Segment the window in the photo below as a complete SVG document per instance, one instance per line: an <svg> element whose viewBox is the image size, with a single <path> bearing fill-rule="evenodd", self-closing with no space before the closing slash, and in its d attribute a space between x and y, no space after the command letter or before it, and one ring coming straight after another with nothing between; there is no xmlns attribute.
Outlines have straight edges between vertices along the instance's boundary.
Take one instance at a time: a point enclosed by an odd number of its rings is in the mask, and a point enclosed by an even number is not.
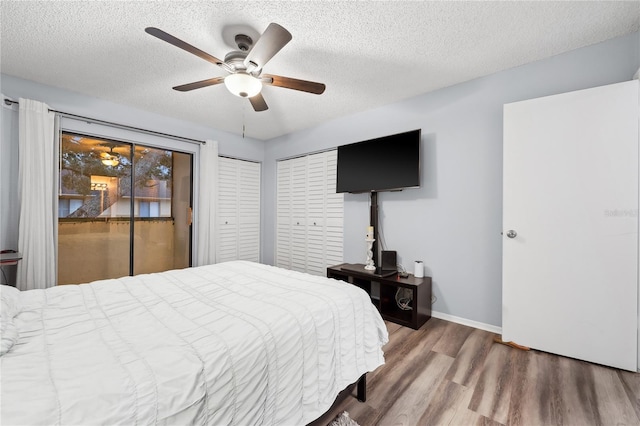
<svg viewBox="0 0 640 426"><path fill-rule="evenodd" d="M191 205L191 155L157 148L63 132L60 156L59 214L58 227L58 284L77 283L141 273L155 272L189 266L191 233L190 223L185 217ZM178 194L174 193L174 182L177 178L181 183Z"/></svg>

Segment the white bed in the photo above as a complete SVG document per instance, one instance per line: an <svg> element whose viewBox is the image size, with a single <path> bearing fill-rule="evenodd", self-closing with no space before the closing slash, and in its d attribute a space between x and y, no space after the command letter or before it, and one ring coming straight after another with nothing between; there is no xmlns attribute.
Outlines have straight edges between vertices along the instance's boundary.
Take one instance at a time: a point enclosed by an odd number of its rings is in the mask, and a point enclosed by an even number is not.
<svg viewBox="0 0 640 426"><path fill-rule="evenodd" d="M385 325L366 293L357 287L337 281L250 262L234 262L83 284L22 292L2 285L2 328L1 387L1 425L56 424L91 424L304 425L325 413L341 390L384 363L382 347L389 339Z"/></svg>

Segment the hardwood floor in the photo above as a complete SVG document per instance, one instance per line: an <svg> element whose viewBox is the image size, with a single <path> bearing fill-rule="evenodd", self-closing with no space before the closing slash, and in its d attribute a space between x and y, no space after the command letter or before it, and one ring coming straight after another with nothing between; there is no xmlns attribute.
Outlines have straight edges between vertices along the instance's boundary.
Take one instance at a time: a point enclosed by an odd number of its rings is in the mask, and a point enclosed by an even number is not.
<svg viewBox="0 0 640 426"><path fill-rule="evenodd" d="M492 342L496 334L437 319L432 317L420 330L414 330L387 322L391 341L384 347L386 364L367 376L367 402L361 403L356 400L354 388L348 389L339 396L331 409L310 426L325 426L341 412L346 411L362 426L377 425L595 425L640 425L640 374L628 372L533 350L523 351Z"/></svg>

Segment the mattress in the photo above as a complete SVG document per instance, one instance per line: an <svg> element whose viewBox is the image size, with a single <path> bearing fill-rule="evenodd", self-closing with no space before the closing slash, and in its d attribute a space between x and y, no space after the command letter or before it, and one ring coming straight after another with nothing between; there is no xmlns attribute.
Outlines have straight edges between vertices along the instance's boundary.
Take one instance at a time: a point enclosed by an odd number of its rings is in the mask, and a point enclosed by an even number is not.
<svg viewBox="0 0 640 426"><path fill-rule="evenodd" d="M384 363L382 348L389 338L384 323L365 291L343 282L245 261L237 261L219 264L25 292L2 286L2 355L0 359L1 424L92 424L303 425L322 415L332 404L338 393L365 373L373 370Z"/></svg>

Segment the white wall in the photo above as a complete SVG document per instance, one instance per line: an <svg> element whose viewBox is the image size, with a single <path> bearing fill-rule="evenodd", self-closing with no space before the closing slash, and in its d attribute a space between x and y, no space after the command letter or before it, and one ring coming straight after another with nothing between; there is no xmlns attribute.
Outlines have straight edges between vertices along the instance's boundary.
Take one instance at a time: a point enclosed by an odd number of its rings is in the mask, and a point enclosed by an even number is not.
<svg viewBox="0 0 640 426"><path fill-rule="evenodd" d="M20 97L46 102L52 109L97 119L200 140L217 140L219 144L219 154L228 156L263 162L265 142L254 139L242 137L212 128L156 114L73 92L24 80L11 76L0 74L0 88L2 95L16 100ZM18 214L19 210L17 185L18 179L18 106L7 107L2 100L1 116L0 146L0 249L17 247ZM62 124L63 129L167 148L197 155L199 151L199 145L96 124L89 124L78 120L63 119ZM197 159L193 163L197 168Z"/></svg>
<svg viewBox="0 0 640 426"><path fill-rule="evenodd" d="M399 262L409 269L414 260L424 260L427 275L432 276L437 301L433 308L438 312L493 326L501 326L502 180L502 108L505 103L629 80L640 65L640 36L637 33L498 73L390 105L328 122L310 129L270 140L266 146L264 173L264 237L263 260L273 263L275 220L275 160L417 128L422 128L422 188L379 194L380 219L387 249L398 251ZM345 195L345 262L365 263L364 233L368 220L368 195Z"/></svg>

